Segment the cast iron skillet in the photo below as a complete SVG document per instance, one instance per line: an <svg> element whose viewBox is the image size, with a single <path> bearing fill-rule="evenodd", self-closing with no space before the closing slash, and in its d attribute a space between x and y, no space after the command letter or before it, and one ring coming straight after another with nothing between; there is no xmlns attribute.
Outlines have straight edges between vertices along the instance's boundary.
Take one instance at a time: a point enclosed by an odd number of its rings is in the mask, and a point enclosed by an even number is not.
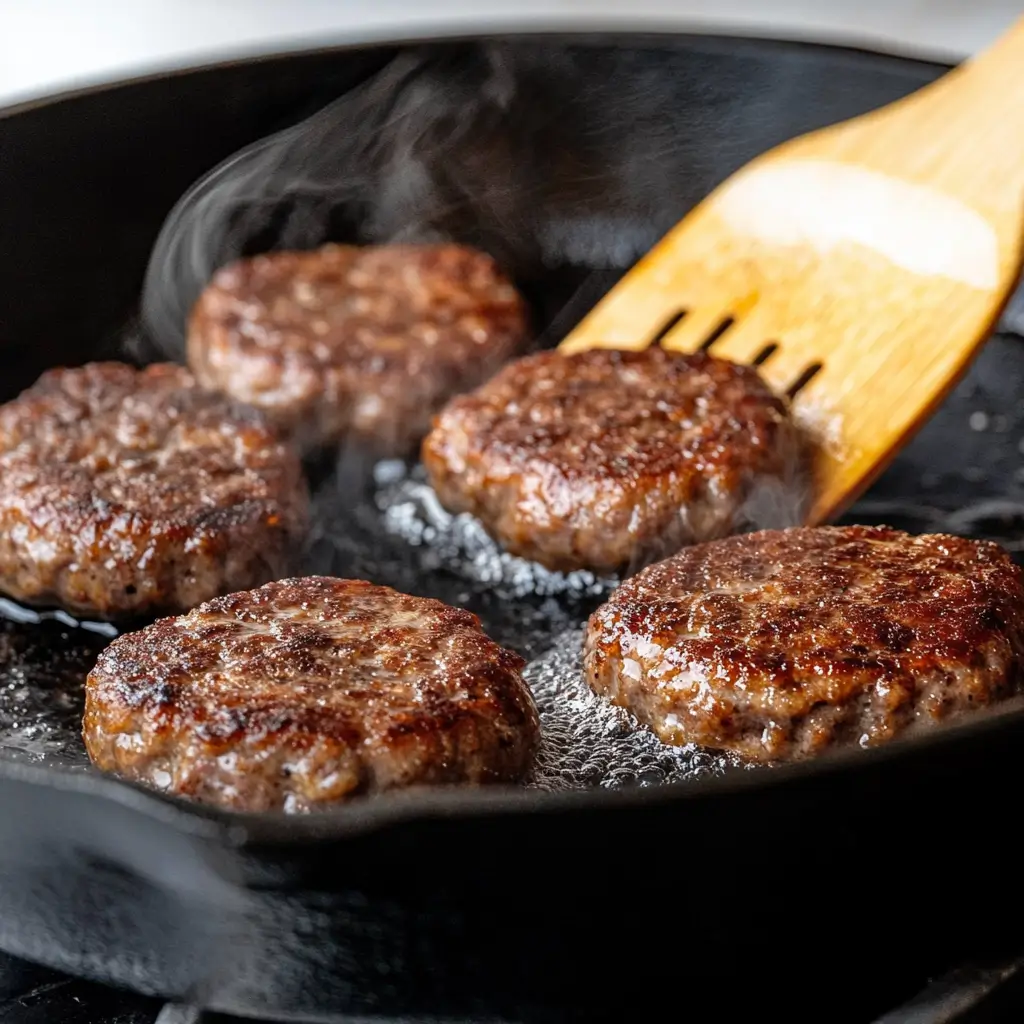
<svg viewBox="0 0 1024 1024"><path fill-rule="evenodd" d="M712 1005L729 1020L753 1002L771 1016L801 1016L823 983L849 986L851 1000L820 1009L824 1019L843 1020L865 978L893 966L919 974L1010 939L1022 905L1015 838L1024 717L1011 712L909 742L783 770L745 773L683 787L548 795L522 791L395 796L305 819L230 815L177 802L104 778L0 760L0 947L71 972L250 1016L322 1020L338 1014L438 1014L521 1020L639 1016L668 1000L678 1009ZM167 210L194 179L239 147L297 119L383 67L399 52L394 48L332 52L243 63L95 90L16 110L0 119L0 332L3 398L26 386L44 368L113 352L132 320L149 252ZM571 214L588 222L601 252L615 254L618 213L665 226L738 165L783 138L890 101L938 75L939 66L833 49L745 41L616 37L515 42L508 52L532 84L516 116L536 119L538 138L563 146L557 165L570 167L578 141L580 166L602 155L624 174L591 180L585 203L551 179L531 201L533 224ZM850 518L927 529L940 519L967 534L1023 538L1024 359L1014 338L996 337L949 401ZM568 265L547 305L538 266L515 267L547 313L597 270L612 278L623 266ZM439 73L474 67L482 58L475 42L426 50Z"/></svg>

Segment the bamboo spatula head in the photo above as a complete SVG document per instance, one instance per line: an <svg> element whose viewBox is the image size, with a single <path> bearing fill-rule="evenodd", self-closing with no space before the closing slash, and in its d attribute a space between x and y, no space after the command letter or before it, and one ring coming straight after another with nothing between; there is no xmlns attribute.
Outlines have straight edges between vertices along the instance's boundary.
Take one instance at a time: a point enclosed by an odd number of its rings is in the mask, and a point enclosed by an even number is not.
<svg viewBox="0 0 1024 1024"><path fill-rule="evenodd" d="M642 259L561 345L569 353L595 347L639 350L655 343L680 352L703 350L733 361L755 364L774 390L791 398L793 413L816 449L809 522L822 522L839 512L869 484L950 390L993 328L1020 274L1024 223L1024 72L1024 29L1019 25L992 50L913 96L863 117L792 141L756 160L721 186Z"/></svg>

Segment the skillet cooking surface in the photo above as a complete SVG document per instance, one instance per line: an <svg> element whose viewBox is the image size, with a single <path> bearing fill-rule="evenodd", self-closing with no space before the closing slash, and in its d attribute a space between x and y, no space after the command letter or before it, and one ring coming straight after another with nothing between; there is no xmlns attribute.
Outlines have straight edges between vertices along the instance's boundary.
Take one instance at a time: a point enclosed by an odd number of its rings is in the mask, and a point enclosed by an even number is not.
<svg viewBox="0 0 1024 1024"><path fill-rule="evenodd" d="M104 635L50 619L37 625L0 624L0 822L0 946L55 966L152 992L260 1015L445 1011L537 1019L567 1007L609 1010L609 963L637 1011L667 976L723 985L741 962L753 986L776 984L782 969L805 976L857 961L856 929L868 918L875 925L870 956L931 968L978 942L970 926L984 919L988 940L997 941L1020 908L1020 891L996 854L1008 849L1022 716L998 714L917 742L787 770L731 773L705 784L564 795L443 793L370 802L313 819L245 818L180 804L77 770L85 765L76 726L81 679ZM639 251L736 166L783 138L887 102L939 74L935 66L822 48L748 42L634 39L625 49L597 40L571 48L552 40L482 51L469 44L437 47L389 67L426 69L426 84L443 82L434 129L478 91L511 111L516 139L534 139L538 177L515 218L491 195L462 191L473 213L432 220L430 228L487 246L513 268L555 341ZM0 383L6 399L47 367L113 353L127 334L148 254L164 215L193 179L235 149L311 111L388 63L392 50L369 50L265 61L141 82L31 108L0 121L0 330L8 372ZM1024 365L1016 338L994 338L953 396L848 518L990 538L1024 552ZM337 528L314 549L315 566L472 606L494 637L536 658L582 619L598 591L509 597L518 577L507 573L501 587L406 541L411 530L438 523L394 501L416 491L394 466L373 495L337 508L336 491L323 490ZM395 234L394 214L372 190L390 165L362 169L331 232L366 238ZM270 204L260 242L322 241L325 223ZM141 355L174 354L191 281L167 300ZM974 895L978 872L1002 884L997 907ZM217 260L254 243L222 232ZM494 156L472 132L460 154ZM641 782L677 777L659 761ZM331 144L350 157L361 151L349 137ZM666 944L656 933L669 922L677 939Z"/></svg>

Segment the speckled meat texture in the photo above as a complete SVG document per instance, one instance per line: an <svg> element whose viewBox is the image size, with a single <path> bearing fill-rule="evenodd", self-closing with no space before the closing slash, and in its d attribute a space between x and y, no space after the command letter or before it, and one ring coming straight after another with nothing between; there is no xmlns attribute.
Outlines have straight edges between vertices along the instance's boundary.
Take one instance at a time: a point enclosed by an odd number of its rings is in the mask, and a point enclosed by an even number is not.
<svg viewBox="0 0 1024 1024"><path fill-rule="evenodd" d="M758 761L797 759L843 745L877 745L912 727L926 727L1018 693L1024 631L1024 591L1019 570L999 545L940 535L911 536L894 530L853 526L766 531L697 546L648 568L621 586L589 620L584 655L586 677L594 691L631 710L667 744L693 743L732 750Z"/></svg>
<svg viewBox="0 0 1024 1024"><path fill-rule="evenodd" d="M380 455L404 454L413 449L429 429L431 417L449 397L483 382L503 363L521 351L528 339L526 307L517 292L488 255L457 245L360 247L331 245L312 252L276 252L235 263L220 270L200 297L191 318L187 344L189 362L201 382L263 409L308 448L349 440Z"/></svg>
<svg viewBox="0 0 1024 1024"><path fill-rule="evenodd" d="M80 368L50 370L20 397L0 408L0 591L26 603L59 605L85 617L116 619L182 611L216 595L288 574L301 542L308 514L306 490L298 455L276 435L261 414L198 387L188 370L165 363L140 370L118 363L95 363Z"/></svg>
<svg viewBox="0 0 1024 1024"><path fill-rule="evenodd" d="M519 359L471 394L453 400L438 417L422 448L423 461L439 499L451 512L470 512L510 552L556 571L586 569L601 573L638 567L688 544L742 529L752 517L759 525L789 525L800 520L802 454L799 438L782 401L774 396L753 369L703 355L677 355L655 347L639 352L595 350L569 356L550 351Z"/></svg>
<svg viewBox="0 0 1024 1024"><path fill-rule="evenodd" d="M523 658L488 639L472 613L361 581L311 577L283 581L208 602L184 617L164 619L139 632L119 637L104 651L87 681L84 735L90 757L100 768L186 796L240 810L304 812L357 795L419 784L493 783L517 781L526 773L539 740L539 718L521 673Z"/></svg>

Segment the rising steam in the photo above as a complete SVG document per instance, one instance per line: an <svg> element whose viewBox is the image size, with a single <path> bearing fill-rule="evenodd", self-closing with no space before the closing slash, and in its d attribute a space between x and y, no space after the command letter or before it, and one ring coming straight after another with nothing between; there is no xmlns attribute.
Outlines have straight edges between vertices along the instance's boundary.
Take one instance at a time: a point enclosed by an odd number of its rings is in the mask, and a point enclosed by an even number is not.
<svg viewBox="0 0 1024 1024"><path fill-rule="evenodd" d="M690 148L685 130L694 89L707 90L684 72L694 58L669 50L636 51L511 43L437 46L400 54L373 78L303 122L249 146L213 170L181 199L162 228L147 271L142 307L144 329L159 355L179 358L188 311L216 268L240 256L281 248L310 249L326 242L459 241L488 250L523 288L552 340L569 329L618 276L730 168L731 156L710 160L705 147Z"/></svg>

